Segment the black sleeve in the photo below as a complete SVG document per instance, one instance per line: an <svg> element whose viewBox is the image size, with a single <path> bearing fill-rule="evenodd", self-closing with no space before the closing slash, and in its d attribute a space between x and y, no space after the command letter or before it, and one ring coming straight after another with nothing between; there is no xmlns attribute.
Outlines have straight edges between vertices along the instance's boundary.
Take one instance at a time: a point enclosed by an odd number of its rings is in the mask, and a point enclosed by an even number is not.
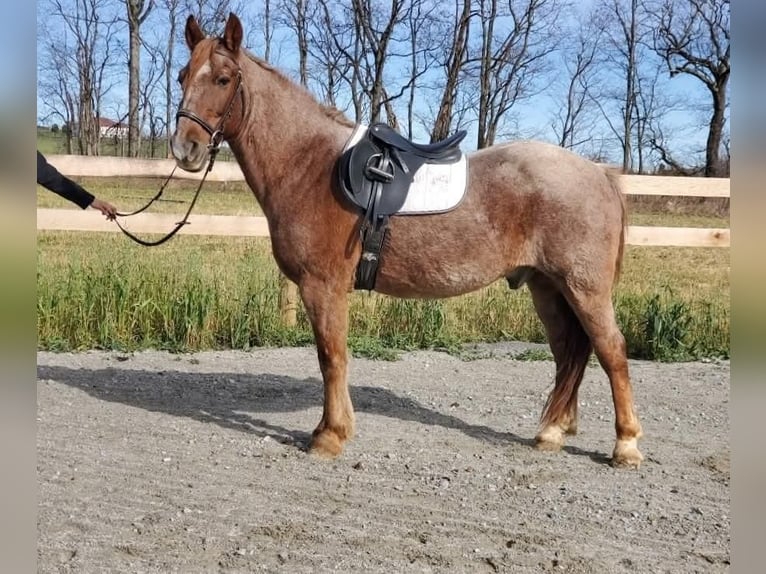
<svg viewBox="0 0 766 574"><path fill-rule="evenodd" d="M37 155L37 183L42 186L53 192L85 209L92 203L95 197L75 182L63 175L54 167L50 165L42 154L38 150Z"/></svg>

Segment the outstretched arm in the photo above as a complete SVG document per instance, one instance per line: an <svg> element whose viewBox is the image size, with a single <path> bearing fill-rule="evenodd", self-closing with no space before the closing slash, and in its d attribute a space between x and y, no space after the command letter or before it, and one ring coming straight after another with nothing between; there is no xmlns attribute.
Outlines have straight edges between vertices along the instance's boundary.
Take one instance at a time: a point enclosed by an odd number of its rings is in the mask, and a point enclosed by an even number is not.
<svg viewBox="0 0 766 574"><path fill-rule="evenodd" d="M49 164L44 156L38 150L37 155L37 183L47 189L76 204L83 209L89 206L99 210L110 219L114 219L116 211L115 207L105 201L99 199L72 180L61 174L56 168Z"/></svg>

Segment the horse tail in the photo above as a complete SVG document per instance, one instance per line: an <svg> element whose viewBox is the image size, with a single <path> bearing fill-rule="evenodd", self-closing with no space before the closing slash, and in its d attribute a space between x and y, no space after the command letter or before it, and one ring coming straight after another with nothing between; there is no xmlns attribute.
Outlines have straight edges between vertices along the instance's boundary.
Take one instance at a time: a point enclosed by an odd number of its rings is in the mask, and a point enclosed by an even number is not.
<svg viewBox="0 0 766 574"><path fill-rule="evenodd" d="M614 281L617 282L620 275L624 252L625 242L627 231L627 205L620 181L620 172L613 168L607 168L605 172L609 185L612 191L617 198L620 204L621 214L621 229L615 271Z"/></svg>
<svg viewBox="0 0 766 574"><path fill-rule="evenodd" d="M577 430L577 404L578 390L582 381L592 350L592 343L582 324L571 306L560 293L555 295L555 302L557 313L546 317L546 326L556 365L555 384L546 401L540 419L541 428L554 424L560 425L567 434L575 434Z"/></svg>

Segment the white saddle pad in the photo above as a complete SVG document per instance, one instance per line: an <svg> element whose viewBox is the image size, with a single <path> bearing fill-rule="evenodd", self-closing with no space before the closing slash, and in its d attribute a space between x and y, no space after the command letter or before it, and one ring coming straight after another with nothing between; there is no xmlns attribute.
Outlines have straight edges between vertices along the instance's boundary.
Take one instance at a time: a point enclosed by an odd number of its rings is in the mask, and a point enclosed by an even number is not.
<svg viewBox="0 0 766 574"><path fill-rule="evenodd" d="M461 202L467 189L467 157L462 153L460 158L457 162L449 164L423 164L416 172L404 205L398 215L438 213L451 210ZM358 125L348 142L345 149L350 148L358 142L366 132L368 126Z"/></svg>

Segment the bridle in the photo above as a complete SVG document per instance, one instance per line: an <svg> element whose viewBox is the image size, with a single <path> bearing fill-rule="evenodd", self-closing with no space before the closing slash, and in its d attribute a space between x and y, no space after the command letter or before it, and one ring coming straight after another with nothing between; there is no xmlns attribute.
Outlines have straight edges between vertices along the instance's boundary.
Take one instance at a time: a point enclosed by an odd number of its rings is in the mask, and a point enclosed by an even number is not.
<svg viewBox="0 0 766 574"><path fill-rule="evenodd" d="M188 118L204 129L211 136L207 148L209 157L207 167L186 213L183 219L177 223L171 231L160 239L153 241L149 241L138 237L126 229L115 219L116 223L122 232L135 242L145 246L157 246L172 238L183 226L189 223L188 219L191 213L208 174L212 170L216 157L225 138L223 129L233 110L236 98L241 93L242 75L241 68L236 73L236 83L235 88L230 97L221 118L215 128L212 127L200 117L190 110L181 107L176 113L176 125L180 118ZM144 211L151 205L160 198L176 169L176 165L155 196L145 206L129 213L116 212L116 216L125 217L135 215Z"/></svg>
<svg viewBox="0 0 766 574"><path fill-rule="evenodd" d="M231 114L234 106L235 100L241 89L242 75L241 70L238 70L236 76L236 83L235 88L231 95L224 112L220 120L215 128L212 127L200 117L190 110L181 108L177 111L176 118L176 124L180 118L185 117L196 123L204 129L210 136L210 142L208 148L210 155L210 163L208 167L208 171L212 168L212 164L222 142L224 138L223 129L225 123Z"/></svg>

